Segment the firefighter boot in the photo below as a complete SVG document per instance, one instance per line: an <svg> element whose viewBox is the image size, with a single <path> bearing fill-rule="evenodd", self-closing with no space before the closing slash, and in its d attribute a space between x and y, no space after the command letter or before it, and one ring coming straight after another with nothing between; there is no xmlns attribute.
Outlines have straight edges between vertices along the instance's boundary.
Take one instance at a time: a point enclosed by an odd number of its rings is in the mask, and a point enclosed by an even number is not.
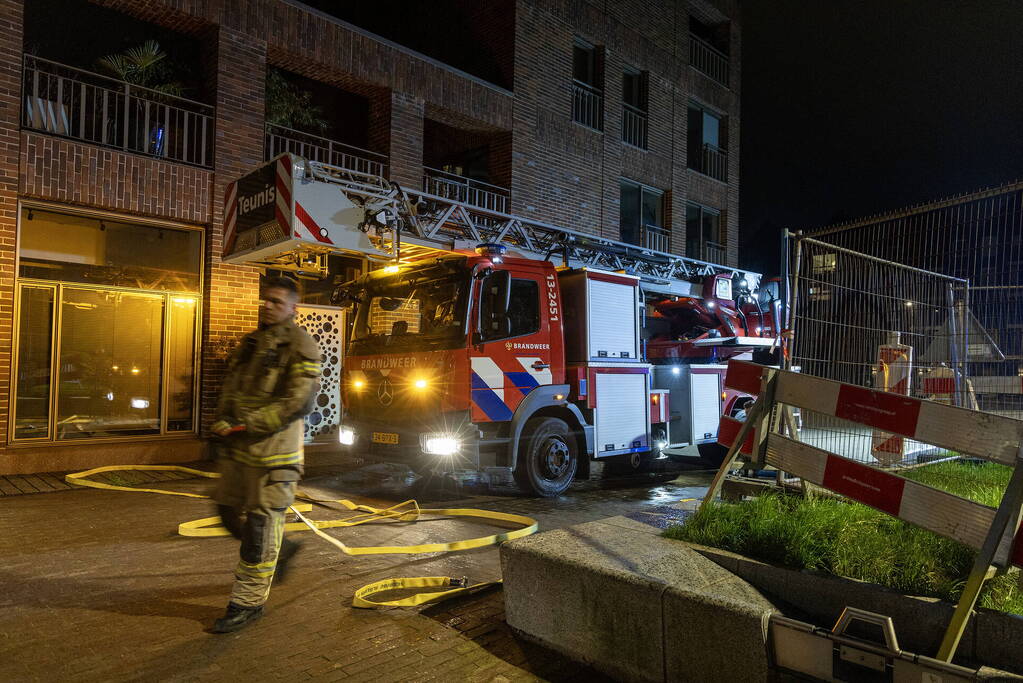
<svg viewBox="0 0 1023 683"><path fill-rule="evenodd" d="M214 633L228 633L240 630L249 624L262 616L263 608L262 606L251 608L238 607L230 602L224 616L216 620L211 630Z"/></svg>
<svg viewBox="0 0 1023 683"><path fill-rule="evenodd" d="M302 547L302 542L298 541L294 541L287 538L283 538L281 547L278 555L274 578L274 582L278 584L283 584L288 574L290 561L294 556Z"/></svg>

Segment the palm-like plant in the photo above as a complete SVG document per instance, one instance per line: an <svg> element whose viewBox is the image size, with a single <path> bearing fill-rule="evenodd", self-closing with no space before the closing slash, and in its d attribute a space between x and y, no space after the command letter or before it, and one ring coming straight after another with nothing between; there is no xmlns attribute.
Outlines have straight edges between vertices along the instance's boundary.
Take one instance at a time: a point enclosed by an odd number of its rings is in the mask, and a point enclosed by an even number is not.
<svg viewBox="0 0 1023 683"><path fill-rule="evenodd" d="M155 40L148 41L117 54L108 55L97 60L96 66L102 72L126 82L170 95L181 96L185 90L181 83L173 79L173 69L169 63L167 55Z"/></svg>
<svg viewBox="0 0 1023 683"><path fill-rule="evenodd" d="M321 106L313 104L313 95L310 91L301 89L287 79L282 71L271 66L267 70L265 99L266 105L266 123L323 135L329 124L323 115L323 110Z"/></svg>
<svg viewBox="0 0 1023 683"><path fill-rule="evenodd" d="M173 69L166 54L155 40L149 40L123 52L102 57L95 63L98 70L127 83L171 96L181 96L185 88L173 78ZM151 94L129 98L132 104L126 104L124 125L129 127L125 135L134 150L161 156L165 154L166 139L169 132L164 124L164 119L167 115L167 107L171 102L159 102L160 97ZM153 101L166 106L151 111L148 103ZM111 135L117 135L117 129L110 131ZM115 126L115 120L108 125Z"/></svg>

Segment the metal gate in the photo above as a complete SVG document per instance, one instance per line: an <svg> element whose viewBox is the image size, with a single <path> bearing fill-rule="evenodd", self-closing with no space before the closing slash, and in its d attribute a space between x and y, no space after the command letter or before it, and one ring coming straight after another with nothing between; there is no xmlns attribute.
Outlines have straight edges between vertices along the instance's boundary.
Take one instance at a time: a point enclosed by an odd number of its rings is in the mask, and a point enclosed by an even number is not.
<svg viewBox="0 0 1023 683"><path fill-rule="evenodd" d="M788 234L790 302L785 368L822 378L971 408L972 398L969 390L967 352L978 332L969 312L970 287L967 280L900 264L799 234ZM934 447L803 409L800 439L811 445L869 464L888 466L916 462L921 458L942 455Z"/></svg>

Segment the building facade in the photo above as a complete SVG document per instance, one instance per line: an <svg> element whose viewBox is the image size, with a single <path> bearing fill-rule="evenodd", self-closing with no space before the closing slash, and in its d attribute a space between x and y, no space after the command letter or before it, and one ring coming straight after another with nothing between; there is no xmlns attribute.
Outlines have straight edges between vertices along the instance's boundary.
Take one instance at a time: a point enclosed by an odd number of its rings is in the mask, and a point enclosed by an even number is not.
<svg viewBox="0 0 1023 683"><path fill-rule="evenodd" d="M718 263L737 263L740 26L736 0L574 0L446 0L431 16L392 18L386 12L407 11L409 2L371 10L336 9L349 3L279 0L74 0L62 4L75 45L93 43L95 56L117 52L122 43L103 44L111 30L87 30L124 21L140 36L158 35L178 47L191 85L184 93L140 79L137 72L98 73L93 59L72 64L59 48L58 13L40 13L33 0L0 0L0 331L0 474L69 470L109 464L198 460L230 346L256 323L260 274L257 268L220 263L225 186L275 154L288 151L356 169L382 173L403 185L577 230ZM321 303L328 284L307 283L305 303ZM358 263L342 265L345 277L358 272Z"/></svg>

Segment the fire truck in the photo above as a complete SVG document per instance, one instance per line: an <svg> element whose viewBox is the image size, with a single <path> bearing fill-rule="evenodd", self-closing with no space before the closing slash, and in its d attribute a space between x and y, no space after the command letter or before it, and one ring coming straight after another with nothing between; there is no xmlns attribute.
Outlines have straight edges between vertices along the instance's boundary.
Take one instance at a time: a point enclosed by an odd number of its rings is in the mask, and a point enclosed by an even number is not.
<svg viewBox="0 0 1023 683"><path fill-rule="evenodd" d="M409 464L413 469L484 478L495 484L512 483L542 497L559 495L597 460L621 470L642 469L654 458L715 441L720 415L740 413L749 399L722 389L725 360L771 349L777 340L781 308L776 287L761 287L759 274L594 236L475 206L456 190L448 197L399 187L385 178L284 154L227 187L224 260L298 272L306 277L327 276L327 256L333 252L366 258L369 273L336 289L334 302L346 310L347 351L343 360L341 444L366 459Z"/></svg>

